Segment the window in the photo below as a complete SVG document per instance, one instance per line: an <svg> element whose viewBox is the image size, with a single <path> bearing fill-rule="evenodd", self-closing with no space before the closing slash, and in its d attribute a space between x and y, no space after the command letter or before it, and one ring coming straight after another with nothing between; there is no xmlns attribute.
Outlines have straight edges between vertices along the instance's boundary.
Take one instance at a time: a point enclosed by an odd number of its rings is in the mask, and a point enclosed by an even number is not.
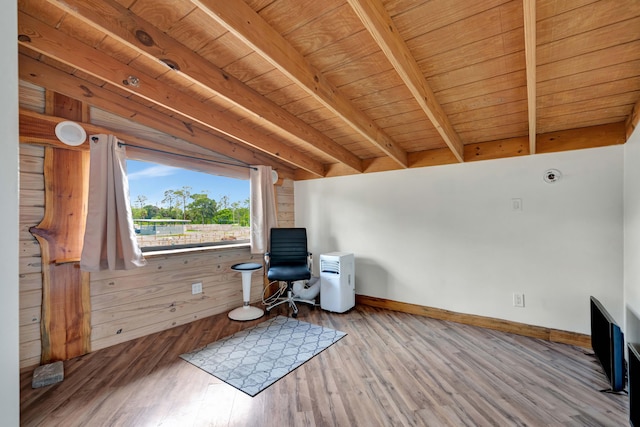
<svg viewBox="0 0 640 427"><path fill-rule="evenodd" d="M250 237L249 211L250 181L220 176L164 165L128 159L127 164L131 206L138 243L143 251L185 248L238 243L248 243Z"/></svg>

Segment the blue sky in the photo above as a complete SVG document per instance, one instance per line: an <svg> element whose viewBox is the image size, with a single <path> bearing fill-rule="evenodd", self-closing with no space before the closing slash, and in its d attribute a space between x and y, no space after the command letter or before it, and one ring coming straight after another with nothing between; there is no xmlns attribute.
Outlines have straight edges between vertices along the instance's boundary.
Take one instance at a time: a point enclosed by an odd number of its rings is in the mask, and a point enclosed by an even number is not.
<svg viewBox="0 0 640 427"><path fill-rule="evenodd" d="M249 180L242 180L217 176L168 166L131 160L127 160L127 173L129 182L131 203L133 207L138 207L136 200L139 194L147 197L146 203L158 206L163 206L162 202L165 190L179 190L186 186L191 187L191 194L207 192L209 198L219 201L224 196L229 196L229 204L237 201L243 203L249 196Z"/></svg>

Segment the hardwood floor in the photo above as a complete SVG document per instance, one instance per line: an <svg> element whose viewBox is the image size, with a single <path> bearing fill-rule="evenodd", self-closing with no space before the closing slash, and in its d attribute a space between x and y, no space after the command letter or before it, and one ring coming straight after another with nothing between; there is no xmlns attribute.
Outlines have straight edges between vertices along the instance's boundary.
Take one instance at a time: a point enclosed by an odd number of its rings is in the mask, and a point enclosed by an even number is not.
<svg viewBox="0 0 640 427"><path fill-rule="evenodd" d="M599 364L581 348L439 320L364 306L359 306L344 315L301 306L299 319L346 332L347 336L270 387L252 398L179 358L181 354L263 321L235 322L221 314L166 331L111 347L65 362L65 380L58 384L38 389L31 389L32 371L21 373L21 425L30 426L415 426L628 426L628 396L599 392L608 386Z"/></svg>

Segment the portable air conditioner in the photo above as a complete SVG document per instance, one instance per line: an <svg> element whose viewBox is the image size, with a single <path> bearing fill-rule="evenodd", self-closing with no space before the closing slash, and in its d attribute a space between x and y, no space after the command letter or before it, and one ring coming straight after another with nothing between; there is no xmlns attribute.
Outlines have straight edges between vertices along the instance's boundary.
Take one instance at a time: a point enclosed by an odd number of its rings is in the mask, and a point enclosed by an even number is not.
<svg viewBox="0 0 640 427"><path fill-rule="evenodd" d="M334 252L320 255L320 279L321 283L320 294L321 309L341 313L351 309L355 304L355 268L354 255L351 253L339 252Z"/></svg>

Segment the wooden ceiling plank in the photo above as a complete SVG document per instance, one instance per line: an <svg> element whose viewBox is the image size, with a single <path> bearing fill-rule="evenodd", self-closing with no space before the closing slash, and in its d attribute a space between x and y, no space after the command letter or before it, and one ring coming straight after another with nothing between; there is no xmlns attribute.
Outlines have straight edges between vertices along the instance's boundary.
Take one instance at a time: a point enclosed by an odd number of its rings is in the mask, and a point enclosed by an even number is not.
<svg viewBox="0 0 640 427"><path fill-rule="evenodd" d="M285 166L275 158L261 152L249 149L243 145L200 130L186 119L173 118L143 106L130 99L122 97L107 89L90 83L28 57L19 55L19 76L21 80L61 93L73 98L84 101L85 103L130 120L134 119L138 123L183 140L194 145L249 164L268 164L278 170Z"/></svg>
<svg viewBox="0 0 640 427"><path fill-rule="evenodd" d="M433 128L425 126L426 119L423 114L421 110L418 110L419 118L416 120L406 121L402 120L402 121L396 124L391 124L387 121L387 126L385 127L388 133L394 135L400 135L405 133L416 132L423 132L431 134L438 136L437 132ZM404 117L404 113L400 116Z"/></svg>
<svg viewBox="0 0 640 427"><path fill-rule="evenodd" d="M364 30L359 31L355 30L353 34L332 44L326 46L306 56L309 61L314 64L319 71L325 74L337 68L344 66L349 63L361 60L361 58L368 56L374 53L378 48L371 40L368 32Z"/></svg>
<svg viewBox="0 0 640 427"><path fill-rule="evenodd" d="M460 162L464 162L463 144L444 111L437 101L433 92L408 48L381 2L377 0L347 0L380 47L420 106L432 123L442 138Z"/></svg>
<svg viewBox="0 0 640 427"><path fill-rule="evenodd" d="M637 77L640 69L640 59L626 62L585 72L589 78L576 74L570 75L539 83L537 89L539 96L547 96L568 91L587 89L593 86L605 86L613 82L630 78Z"/></svg>
<svg viewBox="0 0 640 427"><path fill-rule="evenodd" d="M311 144L335 160L346 164L358 172L363 171L360 159L309 125L288 112L232 76L212 64L133 13L111 0L48 0L75 17L101 30L145 56L165 65L171 64L178 73L214 92L253 115L270 122L302 142ZM146 44L142 43L136 35L142 32L148 36Z"/></svg>
<svg viewBox="0 0 640 427"><path fill-rule="evenodd" d="M358 19L351 12L351 10L347 4L340 4L335 9L329 10L333 5L329 1L325 0L320 3L324 9L322 15L316 15L310 22L292 31L283 32L276 29L272 21L269 21L272 28L281 33L301 55L305 57L352 34L354 29L359 23ZM284 16L289 22L298 20L300 16L289 10ZM300 2L305 4L308 2Z"/></svg>
<svg viewBox="0 0 640 427"><path fill-rule="evenodd" d="M523 0L525 47L525 53L527 89L527 96L529 136L529 154L536 154L536 110L536 37L536 0Z"/></svg>
<svg viewBox="0 0 640 427"><path fill-rule="evenodd" d="M577 116L572 114L557 117L545 118L539 118L538 126L545 133L589 127L605 123L614 123L623 122L628 118L629 114L632 109L633 105L627 105L614 108L606 108L599 110L595 110L583 113Z"/></svg>
<svg viewBox="0 0 640 427"><path fill-rule="evenodd" d="M411 98L407 98L388 104L373 107L365 110L370 117L377 122L395 114L402 115L415 110L415 99ZM425 129L433 128L428 119L424 116L424 112L420 109L423 115L425 125Z"/></svg>
<svg viewBox="0 0 640 427"><path fill-rule="evenodd" d="M526 73L522 72L522 80L515 80L518 76L518 71L525 69L526 60L524 50L495 58L492 58L482 63L469 65L470 66L454 70L439 69L439 73L428 77L433 90L440 96L440 92L447 91L456 87L476 83L481 92L489 91L484 86L493 79L503 75L507 75L507 83L510 87L523 86L526 84ZM447 102L443 100L443 105Z"/></svg>
<svg viewBox="0 0 640 427"><path fill-rule="evenodd" d="M571 122L577 126L575 129L579 129L581 127L588 127L597 126L605 124L617 123L624 122L629 116L625 113L618 112L618 116L611 116L604 120L600 118L593 119L593 117L582 120ZM545 122L539 123L540 134L545 134L553 132L557 132L567 130L566 123L562 121L557 121L553 122ZM540 138L537 143L540 144Z"/></svg>
<svg viewBox="0 0 640 427"><path fill-rule="evenodd" d="M213 19L259 53L273 65L317 99L325 106L360 133L371 143L381 149L403 167L408 167L406 152L400 147L378 126L361 111L354 107L352 103L312 65L286 40L259 15L244 2L230 2L210 0L191 0Z"/></svg>
<svg viewBox="0 0 640 427"><path fill-rule="evenodd" d="M154 26L162 31L168 31L172 28L174 24L192 13L196 9L190 3L181 1L169 0L145 1L135 1L130 5L123 4L123 0L118 0L118 2L138 15L147 17L147 21L151 22Z"/></svg>
<svg viewBox="0 0 640 427"><path fill-rule="evenodd" d="M316 104L320 107L323 107L306 92L299 88L295 83L291 83L290 85L282 87L277 90L270 93L263 95L270 99L277 104L286 109L286 106L291 103L296 102L302 99L306 99L310 100Z"/></svg>
<svg viewBox="0 0 640 427"><path fill-rule="evenodd" d="M208 40L207 44L201 48L195 51L199 55L218 67L224 69L239 59L252 53L251 49L223 28L225 32L222 36L216 39ZM209 25L212 21L202 12Z"/></svg>
<svg viewBox="0 0 640 427"><path fill-rule="evenodd" d="M498 104L472 109L458 113L457 112L449 115L451 122L455 125L459 132L463 131L458 127L464 123L480 122L510 115L516 114L520 117L520 113L525 113L524 120L526 120L527 104L527 99L520 98L513 101L505 101Z"/></svg>
<svg viewBox="0 0 640 427"><path fill-rule="evenodd" d="M265 136L242 124L212 110L203 108L203 104L185 95L179 91L121 63L110 57L103 55L98 51L19 11L18 29L20 36L20 43L47 56L81 69L85 72L157 104L209 127L254 148L282 159L287 162L320 176L324 176L324 169L323 165L307 156L303 155L281 142ZM128 83L131 76L137 77L140 83L137 87Z"/></svg>
<svg viewBox="0 0 640 427"><path fill-rule="evenodd" d="M506 109L500 108L491 113L486 116L477 116L473 117L473 120L465 120L464 122L456 123L456 127L460 133L468 132L473 130L486 129L494 127L498 128L502 126L507 126L511 123L517 122L515 123L527 122L527 117L525 113L526 107L526 103L524 102L513 104L513 109L510 108Z"/></svg>
<svg viewBox="0 0 640 427"><path fill-rule="evenodd" d="M215 26L203 24L202 20L209 22L209 18L195 7L194 11L185 16L171 26L165 33L176 40L181 40L191 51L198 52L209 44L228 32L220 26ZM139 15L144 17L149 23L148 15ZM155 23L151 23L156 27Z"/></svg>
<svg viewBox="0 0 640 427"><path fill-rule="evenodd" d="M386 103L391 103L396 100L409 97L414 98L399 77L394 69L390 68L388 71L378 74L372 75L367 78L354 81L341 88L347 90L352 98L352 102L370 102L365 98L374 98L378 96ZM387 92L386 96L380 95L381 92ZM387 93L391 91L396 93Z"/></svg>
<svg viewBox="0 0 640 427"><path fill-rule="evenodd" d="M393 5L389 5L389 14L398 22L397 26L402 34L411 34L413 37L447 27L482 14L491 9L497 8L512 0L489 0L477 1L459 0L455 1L451 0L435 0L416 2L415 0L411 0L412 7L402 7L396 11Z"/></svg>
<svg viewBox="0 0 640 427"><path fill-rule="evenodd" d="M580 87L551 93L543 95L539 93L537 101L538 107L542 109L562 104L569 104L575 102L592 100L596 102L601 98L620 94L627 93L634 88L640 88L640 74L626 79L612 80L602 84L595 84L585 87Z"/></svg>
<svg viewBox="0 0 640 427"><path fill-rule="evenodd" d="M525 95L522 99L526 99L526 74L524 68L507 74L497 75L481 80L463 84L451 86L438 92L436 92L443 106L448 109L448 104L454 102L458 102L491 95L502 91L517 88L523 88Z"/></svg>
<svg viewBox="0 0 640 427"><path fill-rule="evenodd" d="M385 117L377 120L377 122L380 126L385 128L389 127L393 128L394 127L401 126L405 124L410 124L414 122L422 122L428 119L424 118L424 114L421 109L418 108L414 110L403 111L402 114L397 114Z"/></svg>
<svg viewBox="0 0 640 427"><path fill-rule="evenodd" d="M253 79L264 74L268 74L273 71L277 71L261 56L252 51L251 53L236 60L222 69L225 72L229 74L234 78L245 84ZM281 85L275 90L294 84L292 82L280 73L280 81ZM263 97L272 91L267 92L259 92Z"/></svg>
<svg viewBox="0 0 640 427"><path fill-rule="evenodd" d="M554 62L540 65L537 68L537 78L538 82L544 82L574 75L589 82L592 72L596 72L602 68L613 66L617 68L623 67L625 63L638 61L639 57L638 52L640 52L640 38L638 40L624 44L611 47L607 49L606 56L599 51L586 53L580 56L568 58Z"/></svg>
<svg viewBox="0 0 640 427"><path fill-rule="evenodd" d="M556 15L558 15L566 13L592 3L599 1L600 0L575 0L569 1L547 0L538 0L537 5L537 15L540 20L544 20Z"/></svg>
<svg viewBox="0 0 640 427"><path fill-rule="evenodd" d="M324 77L330 80L335 86L339 88L342 93L350 99L352 99L351 94L344 92L345 87L359 81L367 80L372 76L392 72L391 80L401 81L397 74L386 59L385 54L380 50L378 50L369 55L360 57L357 61L352 61L347 63L328 72L324 73Z"/></svg>
<svg viewBox="0 0 640 427"><path fill-rule="evenodd" d="M555 40L539 45L537 51L537 64L546 64L590 53L596 51L602 51L611 47L633 42L638 39L640 24L640 16L612 24L608 26L595 29L587 32L569 36L559 40Z"/></svg>
<svg viewBox="0 0 640 427"><path fill-rule="evenodd" d="M518 87L514 87L495 92L483 94L476 96L443 104L443 106L451 117L455 114L478 110L489 107L497 107L501 105L519 101L526 101L527 95L525 85ZM452 122L456 121L452 119Z"/></svg>
<svg viewBox="0 0 640 427"><path fill-rule="evenodd" d="M570 100L566 102L548 106L543 111L538 114L539 119L551 119L554 117L569 116L573 115L579 118L583 115L595 110L605 110L609 109L613 110L625 106L632 106L636 101L640 95L640 90L629 90L618 93L602 94L596 98L581 100Z"/></svg>
<svg viewBox="0 0 640 427"><path fill-rule="evenodd" d="M517 49L521 51L523 47L522 20L521 13L522 7L520 3L516 1L509 2L465 18L441 28L418 35L414 32L406 32L401 29L402 23L395 17L394 22L405 40L407 45L418 63L430 58L443 55L453 55L457 61L465 62L465 60L476 61L478 56L495 55L500 55L505 48L517 43ZM415 14L410 14L404 19L413 20ZM419 28L421 34L424 28ZM461 49L460 55L456 52Z"/></svg>
<svg viewBox="0 0 640 427"><path fill-rule="evenodd" d="M411 99L415 109L419 108L412 95L409 91L404 83L399 79L395 70L391 69L389 71L381 74L373 75L369 78L356 81L344 87L349 89L347 90L354 95L352 99L353 103L359 103L363 104L362 111L373 106L382 106L386 104L392 104L401 100L407 99Z"/></svg>
<svg viewBox="0 0 640 427"><path fill-rule="evenodd" d="M443 69L454 70L466 67L470 65L484 62L491 58L495 58L523 50L524 42L524 33L522 27L498 34L489 38L475 41L467 40L459 45L445 44L449 48L440 53L431 53L425 43L421 44L422 39L407 41L407 45L425 75L429 76L437 74ZM442 43L440 39L435 39L436 42Z"/></svg>
<svg viewBox="0 0 640 427"><path fill-rule="evenodd" d="M245 81L244 84L256 91L256 93L260 93L264 94L273 92L284 86L288 85L291 82L278 70L272 67L269 71L262 73L262 72L250 79ZM279 109L276 104L273 108Z"/></svg>
<svg viewBox="0 0 640 427"><path fill-rule="evenodd" d="M338 7L338 4L335 5L327 1L316 2L298 1L289 2L285 1L275 1L268 6L261 10L251 7L255 10L259 10L259 14L269 21L274 28L286 37L298 28L307 26L314 23L313 21L329 13L335 12L333 8ZM296 19L291 19L291 17L296 17Z"/></svg>
<svg viewBox="0 0 640 427"><path fill-rule="evenodd" d="M379 125L384 127L389 132L388 127L399 126L407 126L420 121L420 126L426 131L432 132L437 132L429 120L424 114L421 108L416 108L415 101L412 97L406 99L399 99L398 101L384 105L381 109L375 108L366 110ZM439 141L442 142L442 137Z"/></svg>
<svg viewBox="0 0 640 427"><path fill-rule="evenodd" d="M538 34L538 42L542 45L557 40L561 40L579 34L584 33L612 25L617 23L640 15L640 2L634 0L630 1L610 0L604 1L596 1L563 13L557 13L539 21ZM610 37L618 37L612 29Z"/></svg>

